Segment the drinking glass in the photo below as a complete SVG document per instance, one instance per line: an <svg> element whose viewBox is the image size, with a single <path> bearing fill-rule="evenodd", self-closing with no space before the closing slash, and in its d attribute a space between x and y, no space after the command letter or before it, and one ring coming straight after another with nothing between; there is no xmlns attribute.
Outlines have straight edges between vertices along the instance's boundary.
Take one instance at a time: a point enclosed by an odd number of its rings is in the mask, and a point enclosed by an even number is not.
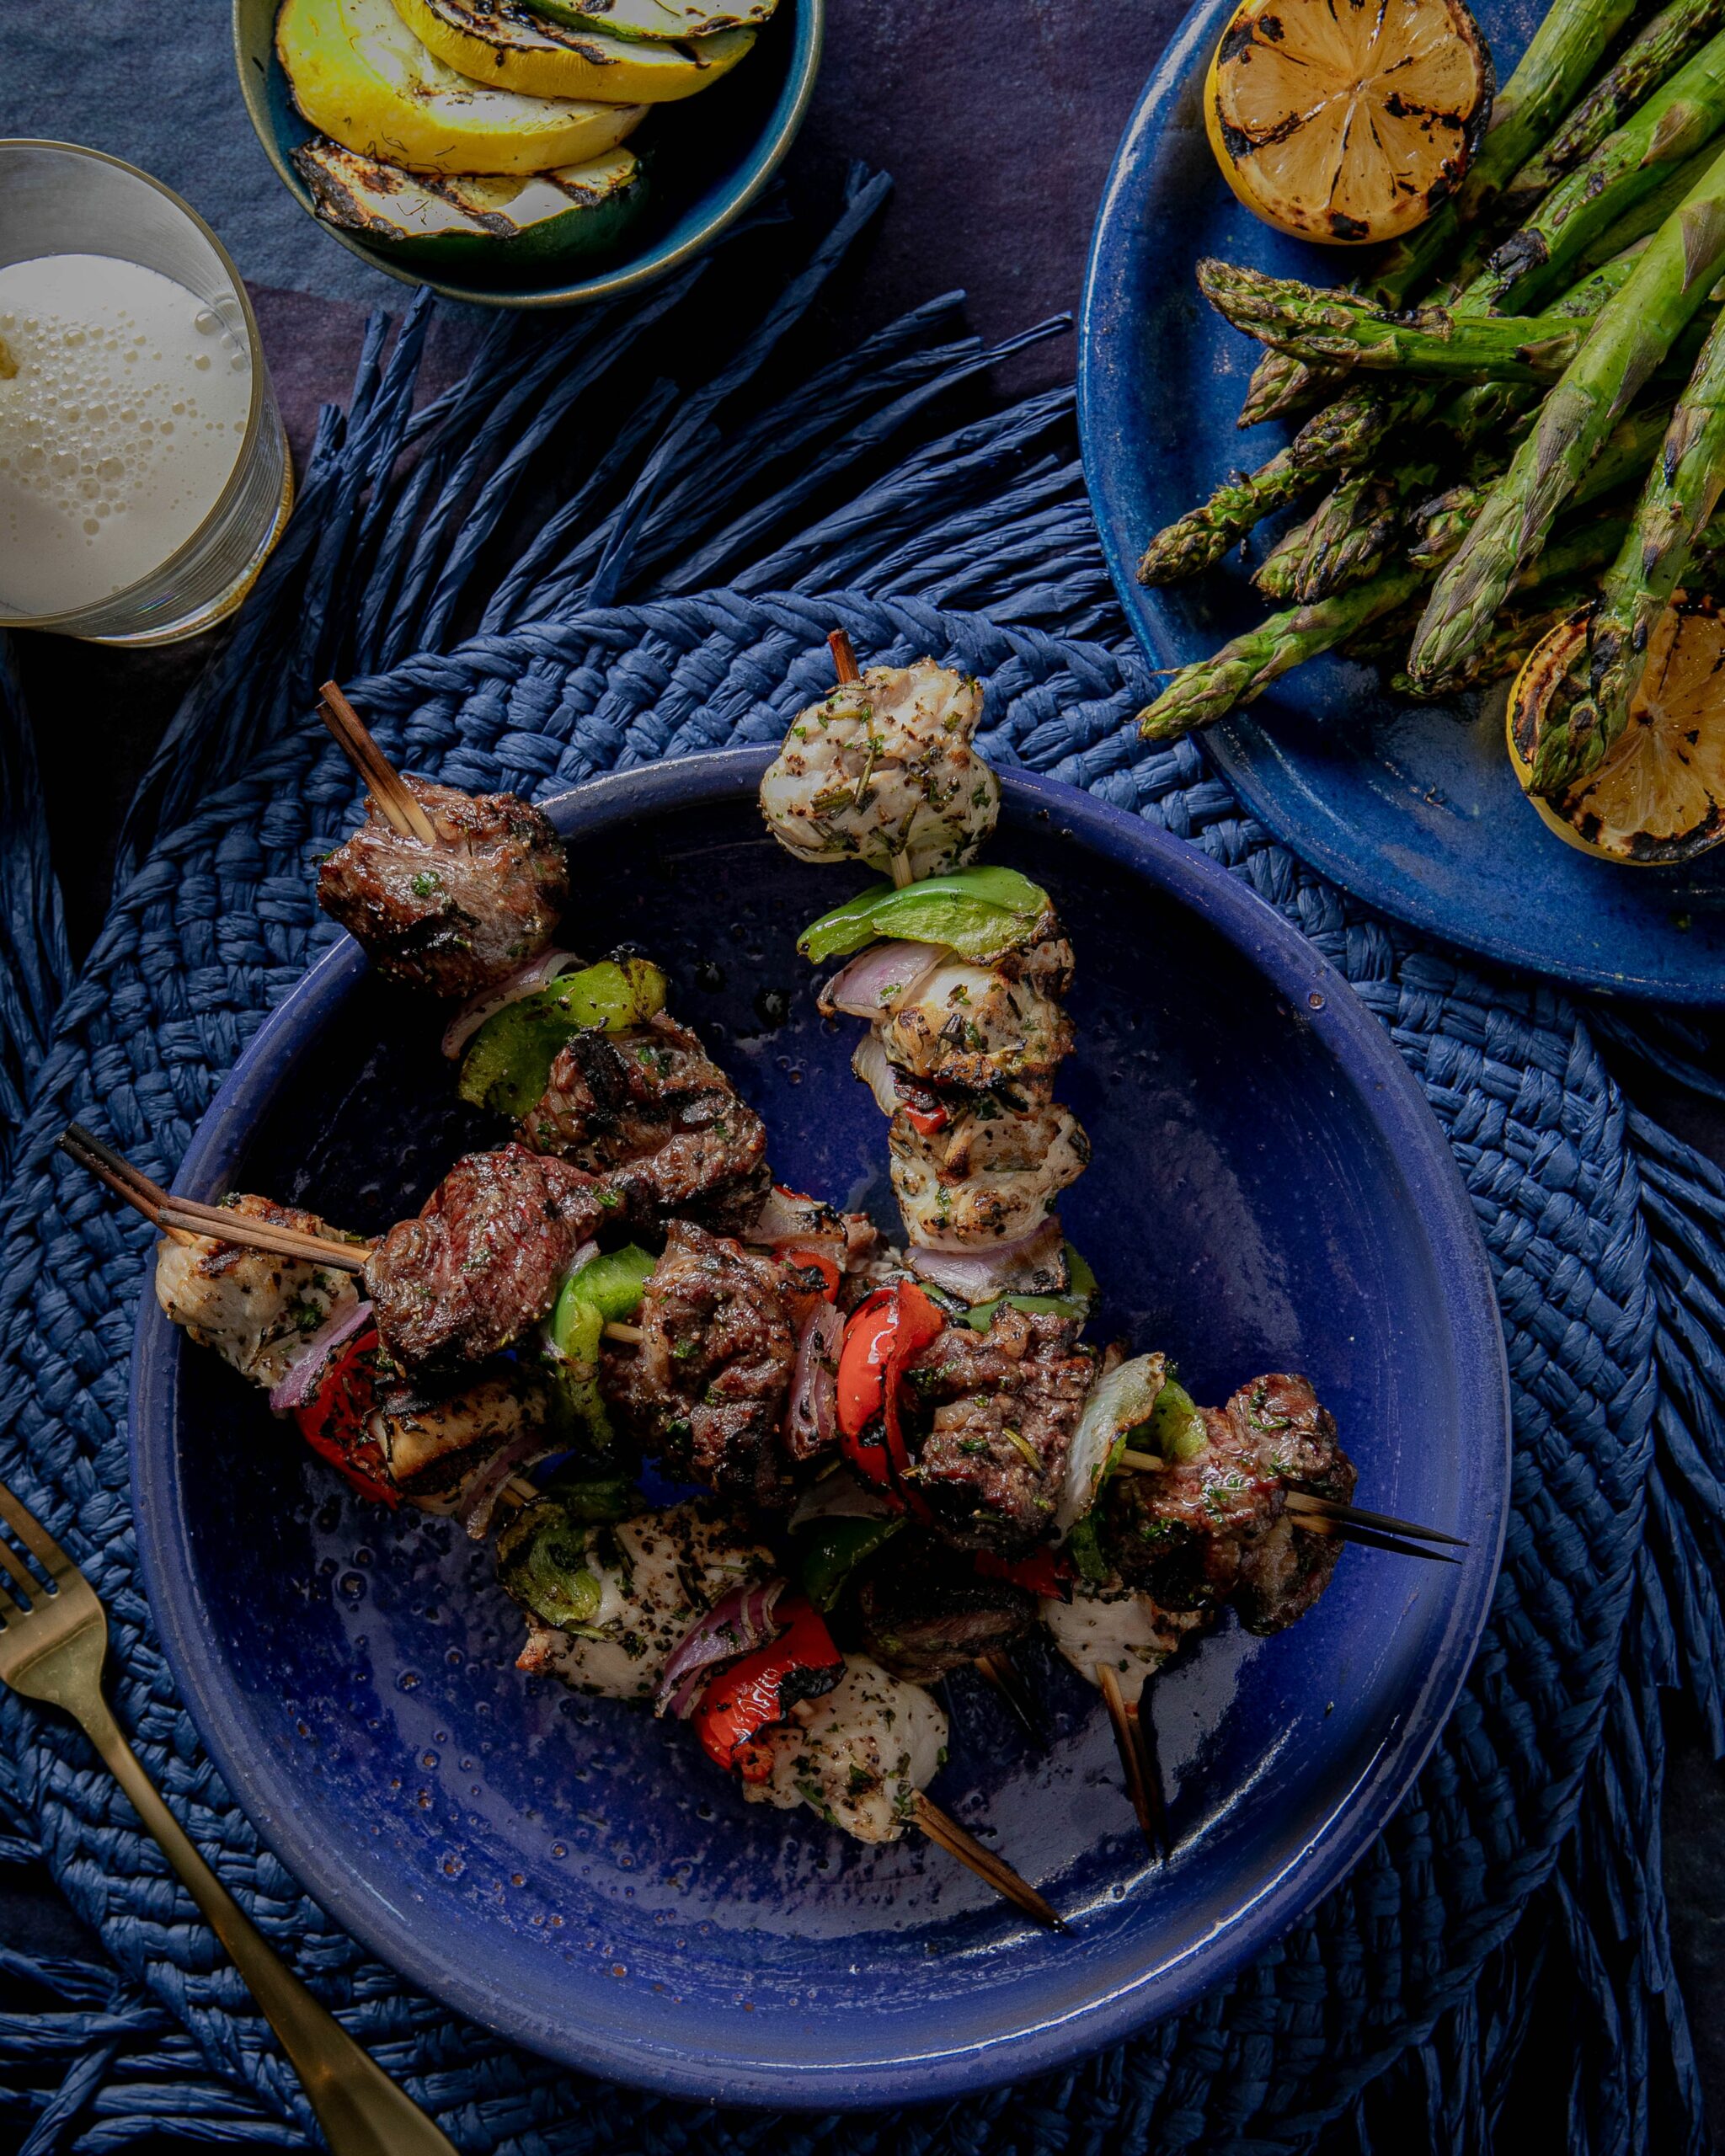
<svg viewBox="0 0 1725 2156"><path fill-rule="evenodd" d="M0 627L40 628L104 643L143 646L172 643L208 629L241 603L286 524L292 503L293 479L288 447L252 310L235 266L211 229L184 200L146 173L107 154L52 140L0 139L0 268L48 255L73 254L120 258L166 276L193 294L249 358L250 403L238 457L224 488L193 534L133 583L97 600L51 612L24 611L8 600L0 561Z"/></svg>

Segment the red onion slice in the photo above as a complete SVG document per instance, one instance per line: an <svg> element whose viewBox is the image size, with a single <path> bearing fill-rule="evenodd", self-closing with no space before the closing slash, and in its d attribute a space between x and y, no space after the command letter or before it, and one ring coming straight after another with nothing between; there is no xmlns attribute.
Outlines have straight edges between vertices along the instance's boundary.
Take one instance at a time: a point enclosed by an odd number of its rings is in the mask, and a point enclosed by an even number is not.
<svg viewBox="0 0 1725 2156"><path fill-rule="evenodd" d="M366 1299L343 1315L334 1312L306 1342L268 1397L271 1412L286 1415L300 1404L311 1385L311 1380L323 1369L332 1350L363 1328L372 1318L372 1304Z"/></svg>
<svg viewBox="0 0 1725 2156"><path fill-rule="evenodd" d="M824 1475L801 1496L788 1523L790 1532L822 1518L884 1518L896 1516L900 1508L884 1492L864 1484L846 1465Z"/></svg>
<svg viewBox="0 0 1725 2156"><path fill-rule="evenodd" d="M670 1711L679 1720L689 1718L708 1677L717 1665L734 1660L769 1642L783 1628L774 1621L773 1610L789 1583L782 1577L731 1589L702 1617L666 1660L654 1705L657 1715Z"/></svg>
<svg viewBox="0 0 1725 2156"><path fill-rule="evenodd" d="M911 1269L970 1304L991 1300L1007 1293L1059 1292L1065 1283L1060 1260L1065 1236L1058 1219L1051 1215L1029 1234L1010 1241L956 1251L917 1246L910 1251Z"/></svg>
<svg viewBox="0 0 1725 2156"><path fill-rule="evenodd" d="M573 953L552 946L514 970L501 981L470 999L451 1021L442 1038L442 1054L449 1059L457 1059L473 1036L494 1012L545 986L565 972L581 969L582 961Z"/></svg>
<svg viewBox="0 0 1725 2156"><path fill-rule="evenodd" d="M542 1431L537 1428L517 1435L484 1466L464 1495L466 1502L462 1519L467 1534L474 1541L482 1541L489 1531L494 1508L503 1490L516 1470L549 1450Z"/></svg>
<svg viewBox="0 0 1725 2156"><path fill-rule="evenodd" d="M899 940L868 947L823 986L818 1000L820 1010L828 1013L837 1011L872 1021L890 1013L950 956L943 947Z"/></svg>
<svg viewBox="0 0 1725 2156"><path fill-rule="evenodd" d="M791 1390L784 1422L787 1448L793 1460L800 1463L812 1460L834 1444L837 1439L836 1365L844 1331L845 1319L834 1304L817 1300L805 1320L799 1337Z"/></svg>
<svg viewBox="0 0 1725 2156"><path fill-rule="evenodd" d="M871 1027L860 1043L852 1057L852 1068L855 1075L868 1086L881 1113L891 1118L900 1104L895 1075L878 1033Z"/></svg>

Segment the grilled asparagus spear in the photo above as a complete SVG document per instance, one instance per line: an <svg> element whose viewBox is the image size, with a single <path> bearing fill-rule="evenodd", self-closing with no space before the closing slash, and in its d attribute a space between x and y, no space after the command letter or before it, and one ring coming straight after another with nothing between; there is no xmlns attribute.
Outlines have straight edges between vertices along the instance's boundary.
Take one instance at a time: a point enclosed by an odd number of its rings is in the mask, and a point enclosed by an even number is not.
<svg viewBox="0 0 1725 2156"><path fill-rule="evenodd" d="M1616 422L1661 364L1725 267L1725 153L1641 253L1631 278L1605 307L1578 355L1549 396L1503 478L1493 490L1462 547L1439 575L1410 653L1407 671L1422 686L1451 677L1485 640L1493 615L1517 574L1540 554L1554 519Z"/></svg>
<svg viewBox="0 0 1725 2156"><path fill-rule="evenodd" d="M1591 152L1725 24L1725 0L1674 0L1639 29L1617 60L1546 143L1517 173L1500 199L1499 208L1519 219L1527 216L1561 179Z"/></svg>
<svg viewBox="0 0 1725 2156"><path fill-rule="evenodd" d="M1573 785L1595 767L1624 730L1653 628L1671 600L1725 487L1725 323L1716 324L1690 383L1674 410L1630 529L1603 583L1600 607L1589 626L1587 688L1577 696L1559 693L1543 719L1531 760L1531 785L1539 793L1555 793Z"/></svg>
<svg viewBox="0 0 1725 2156"><path fill-rule="evenodd" d="M1578 98L1605 53L1634 11L1634 0L1554 0L1509 78L1496 93L1491 124L1458 196L1395 246L1380 265L1365 295L1384 308L1402 307L1428 288L1464 227L1491 214L1497 198ZM1254 372L1239 423L1242 427L1295 409L1312 388L1305 365L1272 355Z"/></svg>

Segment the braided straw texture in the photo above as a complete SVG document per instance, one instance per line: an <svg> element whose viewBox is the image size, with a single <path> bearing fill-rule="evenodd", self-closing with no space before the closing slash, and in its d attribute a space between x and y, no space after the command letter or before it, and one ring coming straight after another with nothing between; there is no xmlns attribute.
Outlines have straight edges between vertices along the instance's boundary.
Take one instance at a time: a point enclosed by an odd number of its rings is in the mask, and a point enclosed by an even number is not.
<svg viewBox="0 0 1725 2156"><path fill-rule="evenodd" d="M446 544L369 574L343 654L306 628L308 590L340 578L312 545L270 590L249 649L194 700L180 733L199 752L153 774L110 919L35 1063L0 1241L0 1470L83 1561L114 1621L116 1709L173 1807L272 1941L465 2150L512 2156L1091 2156L1105 2151L1405 2149L1410 2105L1438 2148L1484 2154L1509 2103L1581 2151L1699 2150L1702 2132L1690 2043L1669 1962L1658 1867L1659 1685L1685 1685L1722 1740L1719 1603L1725 1181L1625 1103L1574 1007L1542 985L1484 976L1365 911L1268 841L1188 742L1152 750L1130 728L1151 684L1112 607L1071 453L1069 400L1056 394L944 437L793 542L772 530L688 547L628 605L593 596L607 540L585 564L505 578L468 642L411 657L438 574L461 581ZM708 2111L578 2079L464 2025L360 1953L264 1851L210 1766L168 1679L140 1592L125 1486L129 1344L148 1231L51 1151L52 1135L76 1116L166 1178L240 1047L334 933L312 906L308 863L355 821L355 782L307 712L307 686L337 656L377 666L350 690L398 762L466 787L548 795L596 772L735 742L768 742L827 682L822 639L837 624L873 661L933 654L981 677L992 722L986 753L1069 779L1199 845L1298 926L1354 985L1417 1074L1455 1150L1494 1266L1514 1391L1514 1516L1490 1626L1458 1706L1413 1794L1348 1881L1263 1959L1189 2014L1055 2077L933 2110L821 2119ZM0 1864L43 1855L102 1953L46 1964L0 1946L0 1970L45 1987L45 2009L0 2025L29 2153L119 2150L157 2131L228 2146L301 2148L312 2137L302 2100L236 1976L77 1735L8 1695L0 1716ZM347 436L379 470L395 453L409 403L370 347ZM1532 2089L1514 2080L1536 1989L1562 2032ZM51 947L55 916L25 878L11 897L14 931ZM312 478L340 493L342 429L332 420ZM693 590L724 558L729 590Z"/></svg>

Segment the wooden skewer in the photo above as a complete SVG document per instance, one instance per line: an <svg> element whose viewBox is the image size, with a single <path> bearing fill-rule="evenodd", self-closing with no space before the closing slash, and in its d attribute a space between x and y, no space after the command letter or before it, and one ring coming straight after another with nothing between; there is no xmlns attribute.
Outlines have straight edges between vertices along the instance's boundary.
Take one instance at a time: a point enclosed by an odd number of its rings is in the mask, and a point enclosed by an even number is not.
<svg viewBox="0 0 1725 2156"><path fill-rule="evenodd" d="M174 1196L76 1123L61 1134L61 1149L149 1220L184 1242L202 1237L356 1272L362 1272L371 1245L340 1242L291 1227L248 1219L229 1209Z"/></svg>
<svg viewBox="0 0 1725 2156"><path fill-rule="evenodd" d="M1151 1732L1146 1728L1137 1705L1126 1702L1115 1668L1109 1663L1099 1661L1092 1666L1110 1717L1130 1800L1150 1854L1166 1861L1170 1853L1166 1801Z"/></svg>
<svg viewBox="0 0 1725 2156"><path fill-rule="evenodd" d="M841 628L830 632L827 640L833 661L836 679L841 685L856 682L861 679L861 672L848 634Z"/></svg>
<svg viewBox="0 0 1725 2156"><path fill-rule="evenodd" d="M1346 1504L1305 1492L1290 1492L1285 1501L1287 1511L1302 1517L1321 1518L1389 1534L1397 1534L1460 1548L1471 1547L1466 1540L1418 1524Z"/></svg>
<svg viewBox="0 0 1725 2156"><path fill-rule="evenodd" d="M1034 1920L1058 1932L1067 1928L1054 1908L1007 1864L981 1844L923 1793L916 1793L914 1822L927 1837Z"/></svg>
<svg viewBox="0 0 1725 2156"><path fill-rule="evenodd" d="M328 680L320 689L319 714L358 775L363 779L386 820L401 835L413 837L429 846L436 843L436 832L423 807L386 757L337 683Z"/></svg>
<svg viewBox="0 0 1725 2156"><path fill-rule="evenodd" d="M644 1329L639 1326L617 1321L606 1321L602 1329L604 1337L629 1346L639 1346L646 1337Z"/></svg>
<svg viewBox="0 0 1725 2156"><path fill-rule="evenodd" d="M1008 1653L1001 1650L975 1656L972 1666L1001 1700L1037 1750L1045 1752L1049 1749L1049 1737L1043 1719L1017 1667Z"/></svg>
<svg viewBox="0 0 1725 2156"><path fill-rule="evenodd" d="M1456 1565L1461 1560L1409 1540L1320 1515L1300 1514L1295 1522L1301 1532L1380 1550L1445 1565Z"/></svg>

